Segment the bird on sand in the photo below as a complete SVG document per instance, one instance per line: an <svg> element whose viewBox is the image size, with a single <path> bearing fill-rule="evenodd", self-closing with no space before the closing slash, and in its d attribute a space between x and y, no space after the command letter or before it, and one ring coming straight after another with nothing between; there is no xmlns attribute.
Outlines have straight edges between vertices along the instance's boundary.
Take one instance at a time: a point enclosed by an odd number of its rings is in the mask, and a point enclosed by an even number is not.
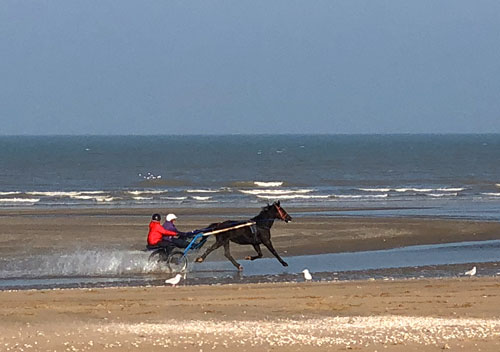
<svg viewBox="0 0 500 352"><path fill-rule="evenodd" d="M301 272L304 274L304 278L306 281L310 281L312 280L312 276L308 269L305 269Z"/></svg>
<svg viewBox="0 0 500 352"><path fill-rule="evenodd" d="M477 271L476 268L476 266L475 266L470 270L465 272L464 275L466 275L471 276L471 277L475 275Z"/></svg>
<svg viewBox="0 0 500 352"><path fill-rule="evenodd" d="M165 283L168 284L169 284L175 287L180 281L182 276L181 274L177 274L175 277L165 280Z"/></svg>

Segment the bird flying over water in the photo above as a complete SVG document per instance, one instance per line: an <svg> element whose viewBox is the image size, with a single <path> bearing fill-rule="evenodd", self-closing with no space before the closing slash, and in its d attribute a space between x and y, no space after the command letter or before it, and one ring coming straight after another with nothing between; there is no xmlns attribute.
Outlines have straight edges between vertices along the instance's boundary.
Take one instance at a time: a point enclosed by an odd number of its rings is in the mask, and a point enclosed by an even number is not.
<svg viewBox="0 0 500 352"><path fill-rule="evenodd" d="M301 272L304 274L304 278L306 281L310 281L312 280L312 276L308 269L305 269Z"/></svg>
<svg viewBox="0 0 500 352"><path fill-rule="evenodd" d="M472 269L464 273L464 275L468 275L472 277L473 276L476 274L477 270L476 271L476 267L475 265Z"/></svg>
<svg viewBox="0 0 500 352"><path fill-rule="evenodd" d="M165 280L166 285L167 284L170 284L175 287L180 281L182 276L181 274L177 274L175 277Z"/></svg>

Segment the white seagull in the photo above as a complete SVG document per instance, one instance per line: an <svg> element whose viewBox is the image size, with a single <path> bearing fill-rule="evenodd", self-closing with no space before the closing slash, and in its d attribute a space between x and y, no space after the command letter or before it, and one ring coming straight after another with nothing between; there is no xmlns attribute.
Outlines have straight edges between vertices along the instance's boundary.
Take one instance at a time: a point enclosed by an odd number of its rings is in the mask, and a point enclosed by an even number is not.
<svg viewBox="0 0 500 352"><path fill-rule="evenodd" d="M304 269L302 272L304 275L304 277L306 281L310 281L312 280L312 276L308 269Z"/></svg>
<svg viewBox="0 0 500 352"><path fill-rule="evenodd" d="M170 284L175 287L180 281L182 276L181 274L177 274L175 277L165 280L166 285L167 284Z"/></svg>
<svg viewBox="0 0 500 352"><path fill-rule="evenodd" d="M476 271L476 267L475 265L472 269L464 273L464 275L468 275L472 277L473 276L476 274L477 270Z"/></svg>

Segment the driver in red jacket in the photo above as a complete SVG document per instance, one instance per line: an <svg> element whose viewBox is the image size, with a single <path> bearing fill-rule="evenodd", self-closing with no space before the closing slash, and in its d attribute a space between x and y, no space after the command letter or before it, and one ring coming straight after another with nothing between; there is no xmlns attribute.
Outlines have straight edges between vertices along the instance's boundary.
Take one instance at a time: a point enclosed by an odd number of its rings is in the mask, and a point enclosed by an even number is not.
<svg viewBox="0 0 500 352"><path fill-rule="evenodd" d="M160 223L161 219L161 214L153 214L152 219L149 225L149 231L147 240L148 248L154 248L171 246L172 244L171 242L164 238L164 236L177 236L177 232L165 229Z"/></svg>

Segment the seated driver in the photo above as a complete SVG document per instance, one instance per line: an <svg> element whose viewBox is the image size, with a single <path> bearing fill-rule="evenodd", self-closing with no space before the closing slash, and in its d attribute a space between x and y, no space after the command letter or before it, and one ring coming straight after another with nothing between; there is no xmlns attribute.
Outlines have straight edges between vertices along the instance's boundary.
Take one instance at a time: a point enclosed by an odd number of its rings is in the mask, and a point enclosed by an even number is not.
<svg viewBox="0 0 500 352"><path fill-rule="evenodd" d="M161 226L160 222L161 218L160 214L153 214L152 219L149 225L149 231L147 241L148 244L147 247L150 248L167 247L172 246L172 242L167 239L174 238L179 234L176 231L168 230Z"/></svg>
<svg viewBox="0 0 500 352"><path fill-rule="evenodd" d="M166 220L163 225L163 228L168 231L174 232L178 236L170 236L166 239L171 243L180 248L186 248L190 242L187 238L194 234L191 232L185 233L179 231L176 227L174 223L177 218L176 214L171 213L166 216Z"/></svg>

